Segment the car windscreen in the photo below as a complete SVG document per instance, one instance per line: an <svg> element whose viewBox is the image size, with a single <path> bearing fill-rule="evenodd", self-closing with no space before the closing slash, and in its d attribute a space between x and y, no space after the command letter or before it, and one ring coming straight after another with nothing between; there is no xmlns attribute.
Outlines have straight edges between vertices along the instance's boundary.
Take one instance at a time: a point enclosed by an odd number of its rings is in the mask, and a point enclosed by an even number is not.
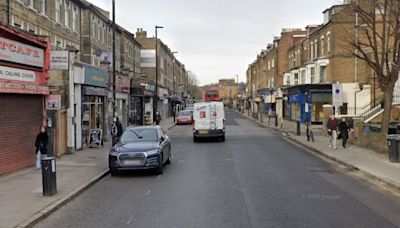
<svg viewBox="0 0 400 228"><path fill-rule="evenodd" d="M181 116L191 116L192 114L192 112L190 111L180 111L178 115Z"/></svg>
<svg viewBox="0 0 400 228"><path fill-rule="evenodd" d="M124 144L132 142L154 142L158 141L157 129L129 129L124 132L120 140L121 143Z"/></svg>

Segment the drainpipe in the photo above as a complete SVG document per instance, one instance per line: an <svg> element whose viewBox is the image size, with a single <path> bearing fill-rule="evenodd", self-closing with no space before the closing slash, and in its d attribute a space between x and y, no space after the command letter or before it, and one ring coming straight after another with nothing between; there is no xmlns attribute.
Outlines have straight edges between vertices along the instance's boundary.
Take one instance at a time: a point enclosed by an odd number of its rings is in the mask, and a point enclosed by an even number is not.
<svg viewBox="0 0 400 228"><path fill-rule="evenodd" d="M10 0L7 0L7 24L10 25Z"/></svg>

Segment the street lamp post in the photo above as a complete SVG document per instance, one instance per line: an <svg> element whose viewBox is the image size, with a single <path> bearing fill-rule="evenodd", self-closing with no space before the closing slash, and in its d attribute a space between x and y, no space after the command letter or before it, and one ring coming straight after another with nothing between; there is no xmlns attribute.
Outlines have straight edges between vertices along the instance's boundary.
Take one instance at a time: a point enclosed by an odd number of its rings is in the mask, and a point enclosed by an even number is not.
<svg viewBox="0 0 400 228"><path fill-rule="evenodd" d="M173 70L172 74L173 82L173 91L174 97L176 93L175 88L175 69L174 71L175 67L175 58L174 54L175 54L179 53L175 51L172 52L173 62L173 68L172 66Z"/></svg>
<svg viewBox="0 0 400 228"><path fill-rule="evenodd" d="M155 50L156 66L155 83L155 93L153 101L154 102L153 107L153 122L154 122L156 118L156 114L158 107L158 72L159 74L158 65L158 35L157 33L158 29L161 29L165 27L161 26L157 26L156 24L155 29Z"/></svg>
<svg viewBox="0 0 400 228"><path fill-rule="evenodd" d="M112 85L113 90L112 99L112 112L113 110L112 117L112 118L114 122L116 111L116 33L115 14L115 0L112 0L112 37L113 35L112 42L113 40L112 53L113 57L112 62L112 78L113 76ZM112 133L112 144L114 145L116 142L116 136L118 136L114 133L113 135Z"/></svg>

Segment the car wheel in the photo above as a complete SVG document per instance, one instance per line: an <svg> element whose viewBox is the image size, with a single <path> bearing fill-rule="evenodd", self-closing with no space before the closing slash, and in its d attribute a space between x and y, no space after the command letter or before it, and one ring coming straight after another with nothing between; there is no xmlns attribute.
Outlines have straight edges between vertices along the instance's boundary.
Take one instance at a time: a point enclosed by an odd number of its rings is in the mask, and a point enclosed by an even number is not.
<svg viewBox="0 0 400 228"><path fill-rule="evenodd" d="M223 137L222 135L220 139L222 143L223 142L225 141L225 135Z"/></svg>
<svg viewBox="0 0 400 228"><path fill-rule="evenodd" d="M156 174L159 175L163 174L163 154L161 154L160 158L159 165L156 170Z"/></svg>
<svg viewBox="0 0 400 228"><path fill-rule="evenodd" d="M118 174L118 170L112 169L110 169L110 172L111 176L117 176Z"/></svg>
<svg viewBox="0 0 400 228"><path fill-rule="evenodd" d="M171 163L171 158L169 156L168 159L166 162L166 164L170 165Z"/></svg>

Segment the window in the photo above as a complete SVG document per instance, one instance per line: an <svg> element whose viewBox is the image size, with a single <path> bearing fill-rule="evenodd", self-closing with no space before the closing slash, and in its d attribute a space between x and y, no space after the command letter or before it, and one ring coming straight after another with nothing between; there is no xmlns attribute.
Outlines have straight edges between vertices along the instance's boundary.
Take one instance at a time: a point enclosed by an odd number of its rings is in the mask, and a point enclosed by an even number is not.
<svg viewBox="0 0 400 228"><path fill-rule="evenodd" d="M314 52L314 58L317 58L318 56L318 42L316 39L314 42L315 47L314 45L314 50L315 54Z"/></svg>
<svg viewBox="0 0 400 228"><path fill-rule="evenodd" d="M55 20L56 22L60 22L61 18L61 8L62 0L55 0Z"/></svg>
<svg viewBox="0 0 400 228"><path fill-rule="evenodd" d="M311 60L314 59L314 44L312 41L310 47L311 48L310 51Z"/></svg>
<svg viewBox="0 0 400 228"><path fill-rule="evenodd" d="M71 8L70 7L70 3L66 1L64 5L64 24L68 29L70 26L70 22L69 24L70 16L70 12Z"/></svg>
<svg viewBox="0 0 400 228"><path fill-rule="evenodd" d="M274 59L272 59L271 62L271 68L272 68L276 67L274 65Z"/></svg>
<svg viewBox="0 0 400 228"><path fill-rule="evenodd" d="M73 7L72 18L72 29L73 31L77 31L77 8L75 7Z"/></svg>
<svg viewBox="0 0 400 228"><path fill-rule="evenodd" d="M327 34L327 51L328 53L331 52L331 35L329 31Z"/></svg>
<svg viewBox="0 0 400 228"><path fill-rule="evenodd" d="M46 14L46 0L40 0L40 13L44 15Z"/></svg>
<svg viewBox="0 0 400 228"><path fill-rule="evenodd" d="M321 39L321 55L322 57L325 53L323 52L325 51L324 48L324 36L322 36Z"/></svg>
<svg viewBox="0 0 400 228"><path fill-rule="evenodd" d="M29 0L28 2L28 6L32 8L34 8L34 0Z"/></svg>
<svg viewBox="0 0 400 228"><path fill-rule="evenodd" d="M311 80L311 84L314 84L315 82L315 67L311 67L310 70L310 74L311 78L310 76Z"/></svg>
<svg viewBox="0 0 400 228"><path fill-rule="evenodd" d="M307 71L303 70L301 72L301 84L306 84L306 72Z"/></svg>
<svg viewBox="0 0 400 228"><path fill-rule="evenodd" d="M299 77L298 73L295 73L294 76L294 85L298 85L299 83Z"/></svg>
<svg viewBox="0 0 400 228"><path fill-rule="evenodd" d="M268 70L272 69L271 68L271 63L272 62L268 61Z"/></svg>

